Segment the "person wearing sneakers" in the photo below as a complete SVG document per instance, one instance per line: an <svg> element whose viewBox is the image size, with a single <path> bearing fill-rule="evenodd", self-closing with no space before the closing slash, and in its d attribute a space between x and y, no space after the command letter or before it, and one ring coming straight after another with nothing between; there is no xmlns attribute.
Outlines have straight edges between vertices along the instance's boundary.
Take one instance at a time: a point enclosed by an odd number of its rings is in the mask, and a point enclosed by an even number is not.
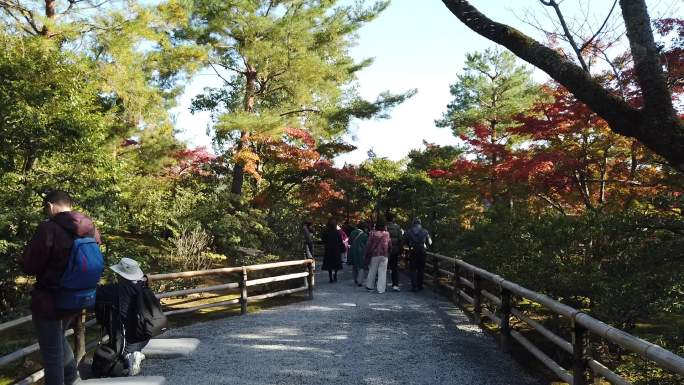
<svg viewBox="0 0 684 385"><path fill-rule="evenodd" d="M81 213L72 210L73 200L67 192L59 190L48 192L43 201L43 211L49 219L41 223L19 259L20 266L27 275L35 276L36 280L31 295L31 313L36 332L42 358L46 385L70 385L78 381L79 376L76 363L72 349L64 334L79 311L66 311L58 308L57 297L60 290L61 279L68 265L75 239L87 237L91 237L100 243L100 235L92 219Z"/></svg>
<svg viewBox="0 0 684 385"><path fill-rule="evenodd" d="M126 325L130 325L137 310L135 300L146 285L145 276L137 261L124 257L116 264L110 267L116 274L118 282L97 287L96 302L108 306L112 306L118 313L121 321L118 325L123 325L123 330L114 330L108 332L126 336L123 351L123 355L128 362L129 376L134 376L140 373L142 362L145 358L141 350L148 344L149 340L137 341L132 340L130 336L125 333Z"/></svg>
<svg viewBox="0 0 684 385"><path fill-rule="evenodd" d="M391 249L391 242L390 235L387 229L384 219L380 218L376 223L375 230L370 232L369 239L366 247L365 256L366 264L370 267L366 281L366 289L370 291L376 288L378 293L383 294L386 289L386 279L388 259L389 253Z"/></svg>

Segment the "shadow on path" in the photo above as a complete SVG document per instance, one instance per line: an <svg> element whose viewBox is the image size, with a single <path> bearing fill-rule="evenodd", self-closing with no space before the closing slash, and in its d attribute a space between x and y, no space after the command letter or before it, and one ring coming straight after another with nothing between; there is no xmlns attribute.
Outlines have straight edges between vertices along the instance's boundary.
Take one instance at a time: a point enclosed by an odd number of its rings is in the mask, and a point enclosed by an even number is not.
<svg viewBox="0 0 684 385"><path fill-rule="evenodd" d="M202 323L170 331L164 338L193 337L202 340L197 350L188 357L160 360L146 359L143 375L164 375L170 384L238 384L242 385L281 384L430 384L534 385L542 383L531 377L508 356L499 350L492 338L483 334L456 306L429 291L418 293L404 292L368 293L364 288L353 286L350 271L340 273L338 283L331 284L318 272L315 299L278 307L247 315Z"/></svg>

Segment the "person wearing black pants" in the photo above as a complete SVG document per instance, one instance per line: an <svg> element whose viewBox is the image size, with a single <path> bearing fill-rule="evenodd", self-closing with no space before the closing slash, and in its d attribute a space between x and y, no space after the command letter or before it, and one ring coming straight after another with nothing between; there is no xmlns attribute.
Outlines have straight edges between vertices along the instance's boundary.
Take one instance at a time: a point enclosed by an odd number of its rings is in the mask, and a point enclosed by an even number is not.
<svg viewBox="0 0 684 385"><path fill-rule="evenodd" d="M324 244L324 256L322 270L327 270L329 274L330 283L337 282L337 272L342 269L341 253L345 250L345 246L337 228L337 220L331 217L321 238Z"/></svg>
<svg viewBox="0 0 684 385"><path fill-rule="evenodd" d="M412 228L405 233L404 238L405 243L410 247L410 259L412 291L418 291L423 289L423 281L426 256L426 248L430 246L432 242L428 231L422 227L420 219L414 219Z"/></svg>
<svg viewBox="0 0 684 385"><path fill-rule="evenodd" d="M391 275L392 289L395 291L399 291L399 272L398 267L399 253L392 253L389 257L389 267L391 271Z"/></svg>
<svg viewBox="0 0 684 385"><path fill-rule="evenodd" d="M425 250L413 249L410 254L410 263L411 275L412 291L417 291L423 289L423 283L425 266L426 258L426 254Z"/></svg>

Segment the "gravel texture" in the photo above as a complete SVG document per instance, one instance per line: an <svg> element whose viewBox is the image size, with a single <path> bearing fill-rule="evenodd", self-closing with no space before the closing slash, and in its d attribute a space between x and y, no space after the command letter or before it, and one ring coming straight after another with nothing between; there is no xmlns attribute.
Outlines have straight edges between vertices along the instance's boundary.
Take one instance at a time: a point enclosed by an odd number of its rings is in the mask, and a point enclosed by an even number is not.
<svg viewBox="0 0 684 385"><path fill-rule="evenodd" d="M457 307L428 289L419 293L405 292L368 293L365 288L353 286L350 271L344 271L339 274L339 282L331 284L323 273L317 273L315 299L274 308L247 315L200 323L170 331L163 338L194 337L202 341L196 351L188 357L165 359L149 359L144 362L143 375L165 375L168 384L233 384L246 385L279 384L349 384L382 385L405 384L540 385L541 381L530 376L506 354L499 350L493 338L482 333Z"/></svg>

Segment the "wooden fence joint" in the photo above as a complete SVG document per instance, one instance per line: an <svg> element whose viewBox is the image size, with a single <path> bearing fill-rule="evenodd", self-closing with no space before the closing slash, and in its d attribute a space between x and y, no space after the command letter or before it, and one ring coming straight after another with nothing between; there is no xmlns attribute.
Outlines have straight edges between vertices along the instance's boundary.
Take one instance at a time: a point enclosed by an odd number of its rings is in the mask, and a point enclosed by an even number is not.
<svg viewBox="0 0 684 385"><path fill-rule="evenodd" d="M438 291L439 279L439 259L438 259L436 254L434 254L433 257L433 291L436 292Z"/></svg>
<svg viewBox="0 0 684 385"><path fill-rule="evenodd" d="M500 326L501 332L501 345L502 349L506 352L510 352L510 333L511 329L510 327L511 305L511 292L506 289L501 288L501 301L500 314L501 322Z"/></svg>
<svg viewBox="0 0 684 385"><path fill-rule="evenodd" d="M474 313L475 321L478 325L482 323L482 292L481 294L482 288L482 279L477 273L473 272L473 276L474 290L473 297Z"/></svg>
<svg viewBox="0 0 684 385"><path fill-rule="evenodd" d="M589 372L587 352L587 346L588 342L587 333L587 329L580 325L573 319L572 321L572 335L573 357L573 385L588 385L589 383L588 376Z"/></svg>
<svg viewBox="0 0 684 385"><path fill-rule="evenodd" d="M80 311L76 318L74 329L74 354L77 365L81 362L86 353L86 342L85 331L86 309Z"/></svg>
<svg viewBox="0 0 684 385"><path fill-rule="evenodd" d="M240 281L241 297L240 295L241 314L247 314L247 303L248 299L247 286L247 282L248 278L247 274L247 270L245 266L243 266Z"/></svg>
<svg viewBox="0 0 684 385"><path fill-rule="evenodd" d="M460 268L458 264L454 262L454 273L452 283L453 288L452 295L452 300L458 307L461 303L460 299L459 290L461 289L460 280Z"/></svg>
<svg viewBox="0 0 684 385"><path fill-rule="evenodd" d="M308 270L307 282L308 292L308 297L311 301L314 297L314 292L315 270L315 261L311 261L307 266Z"/></svg>

